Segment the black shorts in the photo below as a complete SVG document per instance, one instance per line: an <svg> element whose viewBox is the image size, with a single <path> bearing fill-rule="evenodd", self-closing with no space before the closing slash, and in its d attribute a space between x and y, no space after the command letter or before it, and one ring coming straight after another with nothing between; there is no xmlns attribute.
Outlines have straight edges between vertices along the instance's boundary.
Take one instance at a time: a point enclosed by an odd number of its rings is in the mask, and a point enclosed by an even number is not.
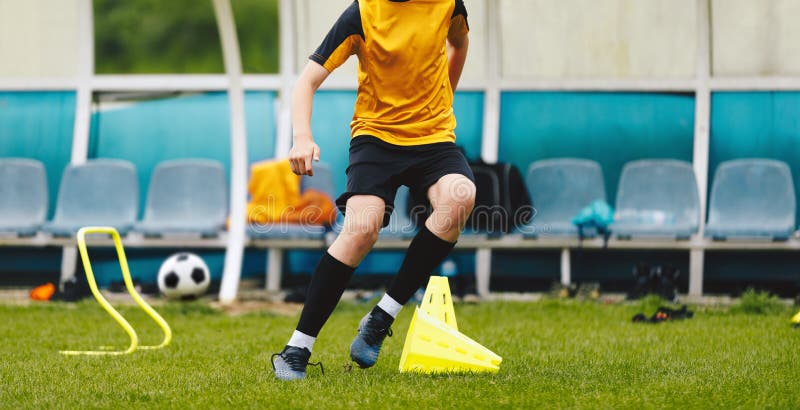
<svg viewBox="0 0 800 410"><path fill-rule="evenodd" d="M417 203L426 203L428 189L442 177L449 174L461 174L474 182L474 176L460 148L453 143L447 142L413 146L401 146L390 144L372 136L357 136L351 140L349 154L349 165L346 170L347 180L347 191L336 199L337 208L344 214L347 200L354 195L373 195L384 199L386 211L382 226L388 226L397 190L401 185L408 186L411 194Z"/></svg>

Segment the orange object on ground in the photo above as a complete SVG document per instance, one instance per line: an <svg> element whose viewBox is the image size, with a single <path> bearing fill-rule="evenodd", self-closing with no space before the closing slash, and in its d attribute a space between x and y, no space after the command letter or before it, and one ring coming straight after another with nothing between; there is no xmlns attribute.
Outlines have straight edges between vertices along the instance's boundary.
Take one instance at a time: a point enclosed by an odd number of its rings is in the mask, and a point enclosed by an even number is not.
<svg viewBox="0 0 800 410"><path fill-rule="evenodd" d="M52 283L46 283L46 284L35 287L30 293L31 300L42 301L49 301L55 293L56 289L55 285Z"/></svg>
<svg viewBox="0 0 800 410"><path fill-rule="evenodd" d="M336 208L332 199L320 191L309 190L300 194L300 187L301 177L292 173L290 164L288 160L276 160L257 163L251 167L251 176L248 187L251 199L247 206L247 221L254 224L287 223L317 225L330 225L336 220Z"/></svg>

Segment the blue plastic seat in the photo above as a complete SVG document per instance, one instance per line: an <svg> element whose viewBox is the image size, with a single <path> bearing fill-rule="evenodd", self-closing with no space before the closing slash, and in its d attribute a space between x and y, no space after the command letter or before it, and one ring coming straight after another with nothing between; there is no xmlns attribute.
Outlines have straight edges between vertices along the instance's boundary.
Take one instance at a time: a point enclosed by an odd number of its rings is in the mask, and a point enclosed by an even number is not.
<svg viewBox="0 0 800 410"><path fill-rule="evenodd" d="M621 175L617 193L615 222L611 226L611 230L614 235L621 238L644 237L665 237L679 239L687 239L698 230L699 220L699 203L698 190L694 172L691 164L677 160L640 160L626 164Z"/></svg>
<svg viewBox="0 0 800 410"><path fill-rule="evenodd" d="M186 233L197 234L208 237L216 235L224 229L227 215L227 186L225 170L222 164L217 161L200 159L184 159L161 162L155 169L151 177L143 220L134 229L148 236L160 236L177 233Z"/></svg>
<svg viewBox="0 0 800 410"><path fill-rule="evenodd" d="M16 158L0 159L0 232L16 234L18 236L33 236L46 221L48 207L48 190L45 169L42 163L36 160Z"/></svg>
<svg viewBox="0 0 800 410"><path fill-rule="evenodd" d="M405 186L399 186L394 203L394 208L391 215L389 225L381 229L378 237L390 239L410 239L414 237L418 230L410 217L408 206L408 202L410 194L409 188Z"/></svg>
<svg viewBox="0 0 800 410"><path fill-rule="evenodd" d="M110 226L115 228L122 234L128 233L137 219L139 199L139 187L135 166L128 161L108 159L90 160L83 165L68 165L63 174L59 191L54 219L43 227L44 231L49 232L55 236L72 236L83 226Z"/></svg>
<svg viewBox="0 0 800 410"><path fill-rule="evenodd" d="M716 170L711 191L708 223L704 234L717 240L736 238L759 238L777 240L786 240L793 234L795 227L796 199L791 171L785 162L767 159L741 159L723 162Z"/></svg>
<svg viewBox="0 0 800 410"><path fill-rule="evenodd" d="M323 239L327 230L326 226L314 225L270 223L266 224L250 224L248 227L248 235L253 238L257 239L292 240L304 239L313 240L319 240ZM329 196L332 200L336 200L332 171L328 165L322 162L313 164L314 176L303 176L301 179L301 191L304 192L309 189L313 189L324 193Z"/></svg>
<svg viewBox="0 0 800 410"><path fill-rule="evenodd" d="M534 238L542 236L576 236L578 231L572 220L581 210L596 200L607 200L601 167L597 162L583 159L562 158L537 161L529 166L526 178L526 185L536 212L533 219L528 225L517 228L516 232L521 233L527 238ZM596 232L583 232L587 236L594 236Z"/></svg>

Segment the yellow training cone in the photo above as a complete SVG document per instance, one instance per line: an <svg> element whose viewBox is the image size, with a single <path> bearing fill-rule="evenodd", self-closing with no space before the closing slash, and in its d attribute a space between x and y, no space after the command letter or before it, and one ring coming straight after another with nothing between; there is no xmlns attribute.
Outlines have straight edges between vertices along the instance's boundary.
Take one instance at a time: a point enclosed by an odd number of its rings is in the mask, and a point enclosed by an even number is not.
<svg viewBox="0 0 800 410"><path fill-rule="evenodd" d="M792 317L791 322L796 324L800 324L800 312L797 313L797 314Z"/></svg>
<svg viewBox="0 0 800 410"><path fill-rule="evenodd" d="M488 349L453 328L434 318L421 309L416 308L406 339L399 366L401 372L441 373L446 372L498 372L502 358Z"/></svg>
<svg viewBox="0 0 800 410"><path fill-rule="evenodd" d="M420 308L422 310L430 316L440 321L456 330L458 329L448 279L447 277L437 276L431 276L427 286Z"/></svg>

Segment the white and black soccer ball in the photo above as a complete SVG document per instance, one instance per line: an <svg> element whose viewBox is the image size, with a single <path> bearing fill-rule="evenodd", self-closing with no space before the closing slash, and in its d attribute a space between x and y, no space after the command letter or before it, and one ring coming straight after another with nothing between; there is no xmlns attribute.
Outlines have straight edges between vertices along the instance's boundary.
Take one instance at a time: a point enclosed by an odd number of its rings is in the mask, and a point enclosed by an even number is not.
<svg viewBox="0 0 800 410"><path fill-rule="evenodd" d="M166 259L161 266L158 273L158 285L159 289L167 298L187 300L196 298L206 293L210 283L210 275L208 267L201 257L195 254L183 252L175 254Z"/></svg>

